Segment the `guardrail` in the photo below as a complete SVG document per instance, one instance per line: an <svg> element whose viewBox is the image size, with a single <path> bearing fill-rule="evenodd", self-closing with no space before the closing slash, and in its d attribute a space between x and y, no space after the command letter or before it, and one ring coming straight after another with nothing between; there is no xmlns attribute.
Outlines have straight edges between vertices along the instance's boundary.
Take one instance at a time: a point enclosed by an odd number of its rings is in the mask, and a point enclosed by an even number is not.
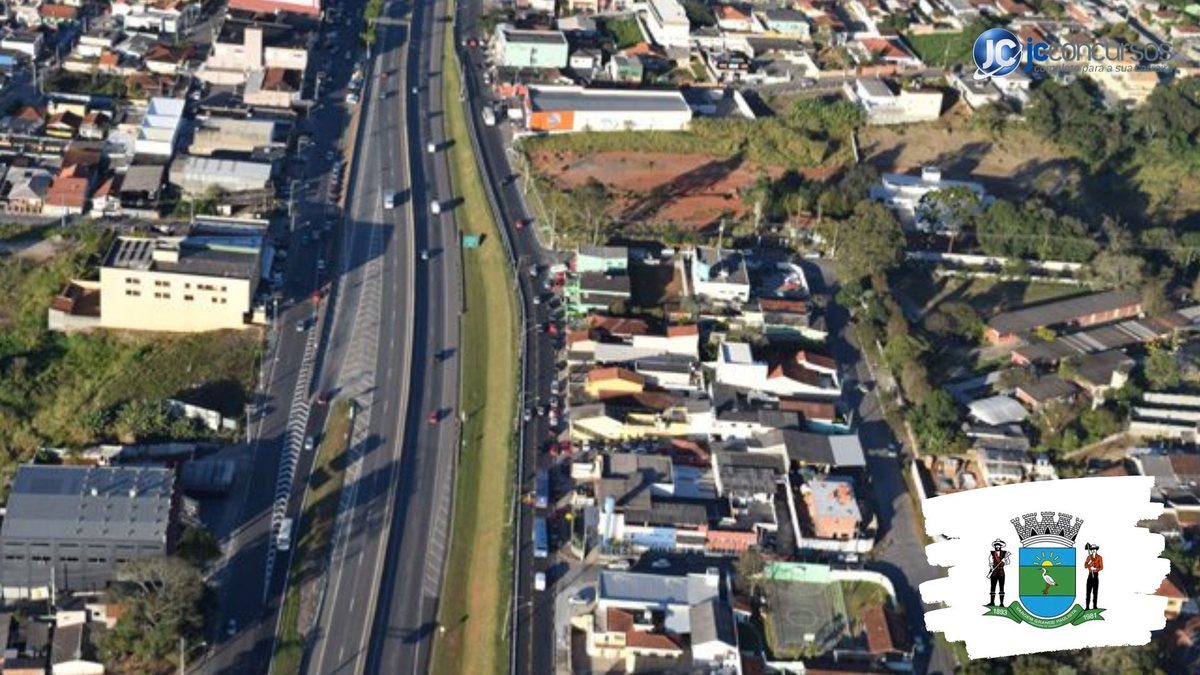
<svg viewBox="0 0 1200 675"><path fill-rule="evenodd" d="M518 337L521 397L526 393L527 365L525 295L518 266L519 256L509 233L510 224L497 198L497 181L483 155L478 124L471 104L474 93L468 78L469 68L464 67L464 62L469 63L469 56L463 47L459 21L455 21L453 32L455 58L460 76L460 100L468 123L471 146L480 176L485 180L490 207L513 270L514 291L518 299L518 317L521 328ZM512 550L513 572L510 595L509 622L509 673L517 673L517 629L519 610L519 582L522 570L520 552L521 530L520 508L523 479L525 472L525 427L520 421L520 410L524 404L523 399L513 420L517 442L517 483L513 495L510 518L513 530ZM461 3L456 3L456 14L465 6Z"/></svg>

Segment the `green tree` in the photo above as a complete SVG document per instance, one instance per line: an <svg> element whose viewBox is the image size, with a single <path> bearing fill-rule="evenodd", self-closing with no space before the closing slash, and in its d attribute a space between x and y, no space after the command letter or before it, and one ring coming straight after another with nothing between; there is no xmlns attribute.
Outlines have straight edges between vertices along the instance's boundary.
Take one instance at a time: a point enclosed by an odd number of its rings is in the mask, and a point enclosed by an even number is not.
<svg viewBox="0 0 1200 675"><path fill-rule="evenodd" d="M100 644L100 651L105 663L123 664L125 672L158 672L176 653L178 641L181 636L198 636L203 624L201 605L204 593L204 584L200 572L192 565L179 558L171 557L154 557L124 563L118 570L117 581L109 588L109 600L125 605L125 610L113 629L104 634Z"/></svg>
<svg viewBox="0 0 1200 675"><path fill-rule="evenodd" d="M1080 416L1079 422L1088 442L1096 442L1120 431L1123 425L1116 412L1106 407L1085 410Z"/></svg>
<svg viewBox="0 0 1200 675"><path fill-rule="evenodd" d="M879 274L885 274L901 262L904 248L904 237L900 225L891 212L879 203L862 201L856 206L851 217L843 223L838 234L834 256L838 264L840 274L846 279L853 280Z"/></svg>
<svg viewBox="0 0 1200 675"><path fill-rule="evenodd" d="M1180 385L1181 377L1181 369L1177 358L1174 353L1163 348L1152 348L1143 363L1143 372L1146 382L1151 389L1160 391L1172 389Z"/></svg>
<svg viewBox="0 0 1200 675"><path fill-rule="evenodd" d="M204 528L187 526L182 529L176 549L176 554L182 559L199 569L203 569L214 560L220 556L221 551L218 543L211 533Z"/></svg>
<svg viewBox="0 0 1200 675"><path fill-rule="evenodd" d="M1136 287L1142 283L1145 277L1145 264L1142 258L1134 255L1123 254L1105 250L1098 254L1087 268L1090 276L1096 286L1104 288L1131 288Z"/></svg>
<svg viewBox="0 0 1200 675"><path fill-rule="evenodd" d="M908 419L922 451L934 454L947 454L962 451L967 444L959 427L961 418L958 408L950 394L944 390L938 389L930 393L909 411Z"/></svg>

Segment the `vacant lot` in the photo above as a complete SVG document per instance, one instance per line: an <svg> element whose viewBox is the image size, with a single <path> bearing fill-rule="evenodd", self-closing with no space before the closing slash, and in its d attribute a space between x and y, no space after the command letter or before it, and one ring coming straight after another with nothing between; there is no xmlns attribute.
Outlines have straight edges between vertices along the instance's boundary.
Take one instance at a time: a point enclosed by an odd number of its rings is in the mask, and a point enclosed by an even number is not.
<svg viewBox="0 0 1200 675"><path fill-rule="evenodd" d="M918 272L914 271L903 276L897 289L925 315L947 302L964 302L972 307L985 320L998 313L1024 305L1085 292L1083 288L1073 285L1023 281L1003 281L944 276L935 276L926 271Z"/></svg>
<svg viewBox="0 0 1200 675"><path fill-rule="evenodd" d="M960 102L936 122L890 127L868 127L859 132L860 145L865 161L883 172L915 172L927 165L939 166L947 178L975 178L985 183L992 194L1017 201L1027 198L1031 191L1054 195L1076 185L1082 175L1076 161L1063 154L1056 146L1025 130L1013 125L994 137L985 132L973 130L968 126L969 112Z"/></svg>

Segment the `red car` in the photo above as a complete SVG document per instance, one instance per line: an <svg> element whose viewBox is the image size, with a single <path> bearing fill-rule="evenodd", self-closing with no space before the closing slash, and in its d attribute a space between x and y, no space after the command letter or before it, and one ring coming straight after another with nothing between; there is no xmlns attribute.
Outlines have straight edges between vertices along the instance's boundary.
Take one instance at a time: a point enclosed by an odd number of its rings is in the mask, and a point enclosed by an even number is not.
<svg viewBox="0 0 1200 675"><path fill-rule="evenodd" d="M428 423L431 425L436 425L440 420L440 416L439 411L435 410L429 414L428 419Z"/></svg>
<svg viewBox="0 0 1200 675"><path fill-rule="evenodd" d="M514 224L516 230L523 230L525 226L525 219L518 219Z"/></svg>

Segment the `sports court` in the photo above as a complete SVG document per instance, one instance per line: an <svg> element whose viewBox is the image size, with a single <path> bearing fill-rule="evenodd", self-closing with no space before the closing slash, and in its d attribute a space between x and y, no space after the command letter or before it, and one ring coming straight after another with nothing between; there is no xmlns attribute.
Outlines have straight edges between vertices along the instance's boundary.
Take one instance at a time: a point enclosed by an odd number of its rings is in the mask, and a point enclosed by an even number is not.
<svg viewBox="0 0 1200 675"><path fill-rule="evenodd" d="M841 584L836 581L823 582L782 580L765 580L763 587L767 597L770 620L771 641L775 649L782 652L798 651L816 646L823 651L830 648L849 635L845 604Z"/></svg>

